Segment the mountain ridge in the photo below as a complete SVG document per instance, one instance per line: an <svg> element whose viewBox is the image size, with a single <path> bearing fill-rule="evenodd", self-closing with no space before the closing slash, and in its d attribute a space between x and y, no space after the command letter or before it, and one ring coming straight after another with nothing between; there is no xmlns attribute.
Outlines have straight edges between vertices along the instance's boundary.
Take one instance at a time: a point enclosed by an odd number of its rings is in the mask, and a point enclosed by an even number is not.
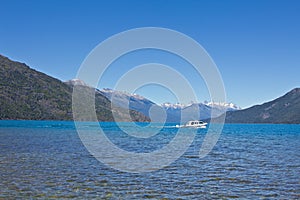
<svg viewBox="0 0 300 200"><path fill-rule="evenodd" d="M119 106L125 108L129 107L130 109L138 111L149 117L149 110L153 107L158 108L156 116L164 114L162 113L157 113L162 111L161 109L165 110L166 118L166 122L186 122L190 120L194 120L197 119L201 120L205 119L210 118L212 113L215 115L212 117L217 117L229 110L236 110L240 108L234 104L230 103L211 102L199 103L191 103L186 105L178 103L177 104L165 103L161 105L156 104L150 100L146 98L136 94L130 94L126 92L118 91L105 88L107 89L97 90L101 93L114 103ZM80 85L80 80L76 82ZM72 80L68 81L72 83ZM214 112L211 111L214 110Z"/></svg>
<svg viewBox="0 0 300 200"><path fill-rule="evenodd" d="M233 112L230 111L226 113L225 123L269 123L292 124L300 124L300 88L295 88L282 96L270 101L259 105L255 105L251 107Z"/></svg>
<svg viewBox="0 0 300 200"><path fill-rule="evenodd" d="M129 110L119 105L112 106L110 99L114 91L110 90L105 91L89 87L79 80L67 83L65 83L42 72L32 69L24 63L13 61L0 54L0 119L37 120L73 120L72 109L72 92L74 85L80 85L89 88L95 92L95 105L97 116L99 121L114 121L114 115L118 116L125 121L150 121L149 114L149 110L153 105L158 106L153 102L141 96L128 94L125 95L126 101L130 101L131 106L129 111L130 116L123 115ZM195 103L188 105L175 104L173 105L163 105L159 108L164 108L167 115L167 122L178 122L182 111L189 117L183 120L190 120L198 116L197 110L200 110L200 119L202 120L211 113L211 109L219 109L216 113L222 117L222 112L226 112L225 123L291 123L300 124L300 88L295 88L282 96L268 102L245 109L239 110L237 106L233 104L215 103ZM125 93L120 92L116 102L118 104L122 104ZM223 109L234 109L234 111L229 111ZM110 92L110 96L106 95Z"/></svg>
<svg viewBox="0 0 300 200"><path fill-rule="evenodd" d="M24 63L10 60L7 56L0 55L0 119L33 120L73 120L72 105L72 97L73 87L57 79L36 70L32 69ZM115 108L111 111L111 102L104 96L100 94L96 94L95 99L95 105L98 121L115 121L112 112L121 117L125 111L123 108ZM135 111L129 110L131 118L127 117L123 118L124 121L149 121L149 118Z"/></svg>

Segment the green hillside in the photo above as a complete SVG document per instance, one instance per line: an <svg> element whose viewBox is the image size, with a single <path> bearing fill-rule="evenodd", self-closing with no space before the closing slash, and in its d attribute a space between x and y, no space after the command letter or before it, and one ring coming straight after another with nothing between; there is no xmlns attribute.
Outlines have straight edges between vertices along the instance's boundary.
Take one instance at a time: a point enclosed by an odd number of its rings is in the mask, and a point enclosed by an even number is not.
<svg viewBox="0 0 300 200"><path fill-rule="evenodd" d="M254 106L247 109L236 111L226 113L226 123L289 123L300 124L300 88L295 88L283 96L276 99L272 101L259 105Z"/></svg>
<svg viewBox="0 0 300 200"><path fill-rule="evenodd" d="M4 56L0 55L0 119L11 119L34 120L73 120L72 109L72 86L71 86L45 74L29 68L26 64L12 61ZM114 121L112 113L113 112L117 115L123 116L123 114L126 110L119 108L115 108L111 111L111 103L107 98L102 95L97 93L95 97L95 104L97 116L99 121ZM122 121L149 121L149 119L140 113L135 111L130 111L132 119L129 117L123 117Z"/></svg>

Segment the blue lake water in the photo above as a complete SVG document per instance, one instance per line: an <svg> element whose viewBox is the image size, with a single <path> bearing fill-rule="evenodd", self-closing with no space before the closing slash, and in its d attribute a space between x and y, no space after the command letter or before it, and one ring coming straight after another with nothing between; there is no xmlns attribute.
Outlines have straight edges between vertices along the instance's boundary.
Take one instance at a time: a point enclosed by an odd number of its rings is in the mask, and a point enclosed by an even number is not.
<svg viewBox="0 0 300 200"><path fill-rule="evenodd" d="M82 143L72 122L50 121L0 121L0 199L47 199L51 198L104 199L300 199L300 125L275 125L231 124L225 125L217 144L207 156L200 159L198 155L201 144L206 133L206 129L197 130L196 136L192 144L180 158L168 166L157 171L142 173L129 173L116 170L100 162L91 155ZM178 129L170 127L162 129L157 135L147 138L134 138L124 133L113 123L100 123L107 137L116 145L125 150L135 152L150 152L164 147L176 134ZM130 127L132 123L125 124Z"/></svg>

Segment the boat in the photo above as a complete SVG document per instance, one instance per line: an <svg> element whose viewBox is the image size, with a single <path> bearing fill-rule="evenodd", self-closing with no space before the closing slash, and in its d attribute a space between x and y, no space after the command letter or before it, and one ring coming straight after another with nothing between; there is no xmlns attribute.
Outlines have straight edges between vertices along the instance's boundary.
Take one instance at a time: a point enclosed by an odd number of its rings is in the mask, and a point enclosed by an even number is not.
<svg viewBox="0 0 300 200"><path fill-rule="evenodd" d="M207 123L202 121L196 120L191 120L193 121L189 121L184 125L176 125L177 128L206 128Z"/></svg>

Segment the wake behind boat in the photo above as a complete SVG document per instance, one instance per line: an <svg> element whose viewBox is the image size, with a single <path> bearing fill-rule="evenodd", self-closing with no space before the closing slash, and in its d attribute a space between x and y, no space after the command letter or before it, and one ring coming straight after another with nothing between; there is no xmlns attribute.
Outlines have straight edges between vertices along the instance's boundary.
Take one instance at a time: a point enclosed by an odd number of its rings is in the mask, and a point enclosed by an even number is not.
<svg viewBox="0 0 300 200"><path fill-rule="evenodd" d="M184 125L176 125L176 128L206 128L207 123L202 121L196 120L192 120L194 121L189 121Z"/></svg>

